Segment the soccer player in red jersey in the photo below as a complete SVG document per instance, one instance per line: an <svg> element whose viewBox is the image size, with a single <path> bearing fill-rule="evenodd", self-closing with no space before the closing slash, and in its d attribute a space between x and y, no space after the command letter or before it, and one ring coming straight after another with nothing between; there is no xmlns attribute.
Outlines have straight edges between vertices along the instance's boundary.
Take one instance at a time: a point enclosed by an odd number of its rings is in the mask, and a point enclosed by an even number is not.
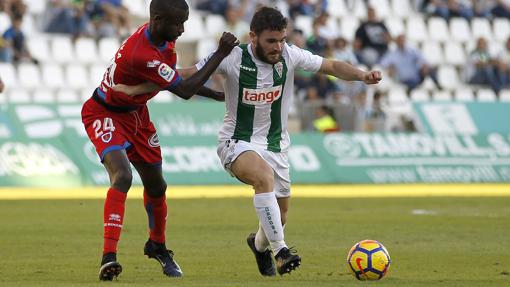
<svg viewBox="0 0 510 287"><path fill-rule="evenodd" d="M223 100L223 94L203 87L205 82L223 60L239 42L231 33L224 33L219 42L218 49L203 69L191 75L183 70L182 78L176 68L175 40L184 32L183 24L188 19L189 7L184 0L152 0L150 7L150 22L141 27L125 41L116 53L100 85L94 92L92 98L86 101L82 110L82 120L88 135L109 175L111 185L107 193L104 208L104 237L103 254L99 275L100 280L114 280L122 271L122 266L117 262L116 253L123 222L126 196L132 182L131 162L141 177L144 188L144 204L149 220L149 240L145 243L144 254L155 259L162 265L164 274L171 277L181 277L182 272L179 266L173 259L173 252L167 249L165 243L165 232L167 209L165 192L167 186L162 174L162 157L156 130L150 119L146 102L158 93L152 92L131 97L112 89L117 84L135 85L148 81L172 92L181 98L188 99L197 93L201 95L219 100Z"/></svg>

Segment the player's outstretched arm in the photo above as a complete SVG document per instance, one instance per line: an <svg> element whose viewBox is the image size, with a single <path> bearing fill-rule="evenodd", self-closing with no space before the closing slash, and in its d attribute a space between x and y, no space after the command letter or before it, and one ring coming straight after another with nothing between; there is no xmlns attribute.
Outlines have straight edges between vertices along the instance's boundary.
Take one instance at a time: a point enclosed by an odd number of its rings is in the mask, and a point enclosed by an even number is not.
<svg viewBox="0 0 510 287"><path fill-rule="evenodd" d="M182 81L177 85L173 88L170 91L182 98L187 99L191 98L195 94L196 94L203 85L220 64L223 59L229 55L233 48L239 44L238 39L232 34L228 32L224 32L219 42L218 48L203 67L198 71L188 78Z"/></svg>
<svg viewBox="0 0 510 287"><path fill-rule="evenodd" d="M324 59L321 66L319 72L334 76L341 79L348 81L362 81L366 84L377 84L382 79L380 71L369 71L367 72L359 69L345 62L326 59Z"/></svg>

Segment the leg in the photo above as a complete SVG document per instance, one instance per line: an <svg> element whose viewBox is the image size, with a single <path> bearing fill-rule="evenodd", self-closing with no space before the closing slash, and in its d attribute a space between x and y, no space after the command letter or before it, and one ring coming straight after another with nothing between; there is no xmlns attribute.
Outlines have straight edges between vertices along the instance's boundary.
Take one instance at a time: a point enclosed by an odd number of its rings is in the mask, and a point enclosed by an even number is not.
<svg viewBox="0 0 510 287"><path fill-rule="evenodd" d="M116 257L117 249L117 244L120 238L122 227L125 208L125 202L132 180L132 175L125 149L111 151L104 156L104 165L110 177L111 186L108 191L104 206L104 234L103 257L101 264L100 272L99 276L100 280L108 281L112 280L120 274L122 270L121 266L117 261Z"/></svg>
<svg viewBox="0 0 510 287"><path fill-rule="evenodd" d="M167 217L166 191L167 185L163 177L162 172L161 164L151 164L138 162L133 164L141 177L144 188L144 205L147 212L149 224L149 239L146 243L144 249L144 254L150 258L154 258L161 264L164 274L170 277L181 277L183 274L181 268L173 259L174 255L172 250L167 250L165 242L166 217Z"/></svg>

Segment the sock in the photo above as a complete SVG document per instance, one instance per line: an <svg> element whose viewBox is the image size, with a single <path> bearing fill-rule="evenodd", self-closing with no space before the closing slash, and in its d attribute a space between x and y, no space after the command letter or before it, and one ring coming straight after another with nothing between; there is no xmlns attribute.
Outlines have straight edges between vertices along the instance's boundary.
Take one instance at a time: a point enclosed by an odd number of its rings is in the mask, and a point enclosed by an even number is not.
<svg viewBox="0 0 510 287"><path fill-rule="evenodd" d="M269 246L269 242L263 230L262 226L259 221L259 228L256 234L255 239L255 246L256 250L260 252L264 252L268 247ZM283 230L285 230L285 225L286 224L282 225Z"/></svg>
<svg viewBox="0 0 510 287"><path fill-rule="evenodd" d="M258 215L260 223L272 250L275 255L279 252L282 248L287 247L284 241L283 226L282 228L280 211L274 191L267 193L255 194L253 200L257 215Z"/></svg>
<svg viewBox="0 0 510 287"><path fill-rule="evenodd" d="M167 212L166 195L156 198L150 197L144 190L144 205L148 216L149 224L149 234L151 240L157 243L164 244L165 242L165 235Z"/></svg>
<svg viewBox="0 0 510 287"><path fill-rule="evenodd" d="M114 252L112 253L117 253L117 244L119 240L122 228L123 221L125 208L125 204L127 193L124 193L113 188L110 188L107 193L107 195L104 206L104 237L103 254Z"/></svg>

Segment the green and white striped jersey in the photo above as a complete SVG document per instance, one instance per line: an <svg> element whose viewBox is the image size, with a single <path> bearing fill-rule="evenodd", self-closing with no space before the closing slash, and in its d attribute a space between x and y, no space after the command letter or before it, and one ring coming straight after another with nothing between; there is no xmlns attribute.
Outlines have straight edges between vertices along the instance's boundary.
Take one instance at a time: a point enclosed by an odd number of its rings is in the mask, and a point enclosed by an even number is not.
<svg viewBox="0 0 510 287"><path fill-rule="evenodd" d="M294 73L296 69L303 69L307 71L316 72L320 69L323 58L295 46L284 45L280 62L274 65L263 62L254 57L250 44L244 44L234 48L230 55L223 60L216 71L226 76L225 88L226 113L224 119L224 123L219 133L219 140L236 139L246 141L265 149L275 152L286 152L290 143L287 127L289 110L293 102L294 86ZM196 66L198 70L204 66L208 58L201 60Z"/></svg>

